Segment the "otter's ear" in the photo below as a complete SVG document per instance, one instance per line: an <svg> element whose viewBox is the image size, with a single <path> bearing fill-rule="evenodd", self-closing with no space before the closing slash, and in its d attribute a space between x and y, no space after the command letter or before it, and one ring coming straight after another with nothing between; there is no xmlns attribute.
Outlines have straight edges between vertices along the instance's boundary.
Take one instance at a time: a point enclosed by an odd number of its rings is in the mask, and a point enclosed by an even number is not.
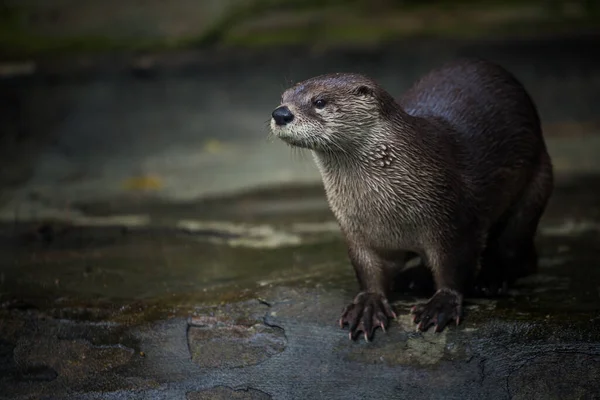
<svg viewBox="0 0 600 400"><path fill-rule="evenodd" d="M361 85L354 89L353 93L358 96L373 96L374 93L372 88L369 87L364 85Z"/></svg>

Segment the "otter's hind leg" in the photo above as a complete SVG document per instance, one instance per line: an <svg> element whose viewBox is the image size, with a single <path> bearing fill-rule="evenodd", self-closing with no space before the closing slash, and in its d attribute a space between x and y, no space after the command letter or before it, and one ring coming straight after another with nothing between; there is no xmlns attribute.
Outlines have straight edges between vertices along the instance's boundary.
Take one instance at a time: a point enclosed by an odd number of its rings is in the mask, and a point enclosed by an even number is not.
<svg viewBox="0 0 600 400"><path fill-rule="evenodd" d="M476 282L475 293L485 295L495 295L503 292L517 279L535 272L537 268L537 253L534 241L538 225L553 189L553 175L552 166L548 157L545 153L529 184L522 196L498 225L493 227L489 234L486 248L482 256L481 269Z"/></svg>
<svg viewBox="0 0 600 400"><path fill-rule="evenodd" d="M425 263L419 254L412 252L406 252L401 263L401 267L395 271L393 291L397 293L405 293L418 294L428 296L435 290L435 286L430 268Z"/></svg>

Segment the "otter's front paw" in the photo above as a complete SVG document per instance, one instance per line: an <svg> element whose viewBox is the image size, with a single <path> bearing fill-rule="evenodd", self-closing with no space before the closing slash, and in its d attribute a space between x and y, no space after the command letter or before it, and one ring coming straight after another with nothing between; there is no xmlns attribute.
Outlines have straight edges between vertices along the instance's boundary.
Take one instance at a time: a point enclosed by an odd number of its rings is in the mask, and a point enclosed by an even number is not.
<svg viewBox="0 0 600 400"><path fill-rule="evenodd" d="M430 325L435 325L435 332L441 332L450 320L454 320L458 326L462 315L462 295L454 290L446 289L442 289L437 291L433 297L425 304L414 306L411 310L413 317L413 322L418 324L417 329L423 331L427 330Z"/></svg>
<svg viewBox="0 0 600 400"><path fill-rule="evenodd" d="M385 296L377 293L361 292L355 298L353 302L345 308L339 322L341 327L348 325L350 330L349 337L353 340L357 337L359 332L363 332L366 342L371 339L376 328L380 326L383 332L388 324L388 318L396 318L396 315L389 304Z"/></svg>

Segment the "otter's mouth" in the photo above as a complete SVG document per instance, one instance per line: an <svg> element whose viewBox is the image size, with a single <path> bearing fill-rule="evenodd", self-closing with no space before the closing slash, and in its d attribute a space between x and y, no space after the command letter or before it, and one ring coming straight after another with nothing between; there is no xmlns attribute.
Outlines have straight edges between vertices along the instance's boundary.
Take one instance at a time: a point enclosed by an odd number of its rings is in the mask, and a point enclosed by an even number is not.
<svg viewBox="0 0 600 400"><path fill-rule="evenodd" d="M289 125L282 127L278 126L272 122L271 125L271 130L272 134L288 144L292 146L297 147L313 150L316 150L318 147L316 142L313 137L308 137L293 131Z"/></svg>
<svg viewBox="0 0 600 400"><path fill-rule="evenodd" d="M315 149L314 144L312 143L308 140L292 135L279 134L278 137L279 138L288 144L293 146L312 150Z"/></svg>

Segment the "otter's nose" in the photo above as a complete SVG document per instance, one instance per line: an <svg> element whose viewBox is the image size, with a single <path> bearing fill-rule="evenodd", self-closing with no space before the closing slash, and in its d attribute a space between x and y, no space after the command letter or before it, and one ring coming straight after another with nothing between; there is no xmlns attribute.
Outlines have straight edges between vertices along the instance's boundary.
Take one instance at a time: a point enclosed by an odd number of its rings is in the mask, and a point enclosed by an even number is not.
<svg viewBox="0 0 600 400"><path fill-rule="evenodd" d="M292 121L294 118L294 116L287 106L282 106L277 108L273 111L272 116L276 124L282 126L280 125L285 125Z"/></svg>

